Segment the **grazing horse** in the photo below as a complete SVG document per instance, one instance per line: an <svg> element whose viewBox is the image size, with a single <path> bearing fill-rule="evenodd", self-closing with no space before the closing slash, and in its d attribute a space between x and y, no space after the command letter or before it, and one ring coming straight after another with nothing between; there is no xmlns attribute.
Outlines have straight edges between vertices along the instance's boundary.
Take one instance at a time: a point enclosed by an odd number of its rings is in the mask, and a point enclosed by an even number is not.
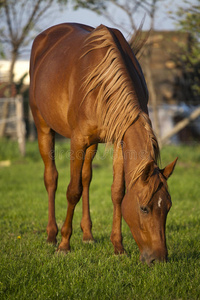
<svg viewBox="0 0 200 300"><path fill-rule="evenodd" d="M92 228L89 206L89 187L92 176L92 161L97 150L98 143L114 143L112 196L113 206L113 222L111 238L115 253L124 253L121 230L121 217L125 219L140 250L140 259L149 264L155 260L166 261L167 255L165 232L166 217L171 205L171 201L166 181L173 171L176 164L176 160L161 170L158 166L159 149L157 141L152 129L147 107L148 93L144 77L140 66L132 50L120 31L106 27L102 25L95 29L86 25L66 23L51 27L37 36L33 43L30 66L30 104L37 129L39 149L45 166L44 179L49 201L49 210L47 230L48 242L57 243L56 237L58 232L55 216L55 196L58 174L55 163L54 146L54 132L71 139L70 176L70 181L67 191L67 215L61 231L62 239L58 249L66 252L70 250L70 239L72 232L72 221L75 207L82 194L83 208L81 226L83 233L83 241L93 241Z"/></svg>

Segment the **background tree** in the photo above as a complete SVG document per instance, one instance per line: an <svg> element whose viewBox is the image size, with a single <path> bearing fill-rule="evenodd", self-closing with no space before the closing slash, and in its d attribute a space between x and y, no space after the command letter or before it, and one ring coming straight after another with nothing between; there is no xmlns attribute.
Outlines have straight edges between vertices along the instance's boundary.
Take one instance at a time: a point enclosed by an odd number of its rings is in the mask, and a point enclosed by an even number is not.
<svg viewBox="0 0 200 300"><path fill-rule="evenodd" d="M179 8L175 16L177 25L180 31L188 33L188 44L179 44L180 50L181 55L175 57L175 62L177 66L180 70L182 75L179 79L179 83L181 92L181 101L189 102L195 104L199 105L200 101L200 0L196 0L192 5L190 1L185 1L185 7Z"/></svg>
<svg viewBox="0 0 200 300"><path fill-rule="evenodd" d="M10 65L8 83L8 88L7 95L8 97L12 96L12 88L14 80L14 70L15 64L17 60L20 56L23 49L29 45L35 35L38 33L39 29L37 26L39 22L43 19L48 18L48 13L51 8L53 3L66 4L68 0L0 0L0 18L1 22L0 27L0 53L10 59ZM3 119L6 119L7 115L8 115L9 103L5 101L3 109ZM2 136L4 132L5 128L5 123L2 123L0 127L0 136Z"/></svg>
<svg viewBox="0 0 200 300"><path fill-rule="evenodd" d="M9 75L9 82L10 86L13 82L14 72L14 66L21 53L22 49L28 45L31 41L38 31L37 25L40 20L48 16L47 14L55 0L1 0L0 5L0 17L1 21L0 30L0 43L3 47L4 53L10 53L7 55L11 61ZM57 2L62 3L66 3L66 0L57 0Z"/></svg>
<svg viewBox="0 0 200 300"><path fill-rule="evenodd" d="M142 0L144 1L136 0L104 0L106 1L98 0L73 0L74 8L77 9L81 7L84 8L89 9L95 12L104 16L114 25L121 28L126 34L132 35L138 28L138 24L136 24L136 15L140 15L142 20L144 15L149 19L149 29L154 27L155 14L157 9L157 3L161 0ZM120 20L118 19L120 14ZM118 9L118 14L116 13Z"/></svg>

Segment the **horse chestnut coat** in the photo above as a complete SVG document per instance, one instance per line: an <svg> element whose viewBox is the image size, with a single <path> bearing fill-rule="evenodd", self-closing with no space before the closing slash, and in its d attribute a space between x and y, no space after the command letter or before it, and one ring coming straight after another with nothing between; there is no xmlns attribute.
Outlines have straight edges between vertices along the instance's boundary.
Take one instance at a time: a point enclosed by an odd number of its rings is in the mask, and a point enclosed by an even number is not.
<svg viewBox="0 0 200 300"><path fill-rule="evenodd" d="M171 201L166 181L172 173L175 166L176 160L161 171L158 166L159 149L157 140L152 129L147 107L148 93L144 77L140 66L132 50L120 31L106 27L102 25L95 29L86 25L66 23L51 27L37 36L33 44L30 65L30 104L37 129L39 148L45 166L44 179L49 201L49 213L47 229L48 241L55 243L58 230L55 217L55 196L58 174L55 163L54 150L54 136L55 132L71 139L71 150L70 165L71 177L67 192L68 205L66 218L61 231L62 239L58 249L64 251L70 251L70 239L72 232L72 220L75 207L81 196L83 203L83 214L81 222L81 226L83 233L83 241L93 241L92 229L89 206L89 187L92 176L92 161L95 155L98 143L110 142L114 144L112 197L113 205L113 223L111 237L115 253L124 253L121 230L121 218L124 217L141 252L141 260L151 264L154 260L166 261L167 255L165 232L166 217L171 205Z"/></svg>

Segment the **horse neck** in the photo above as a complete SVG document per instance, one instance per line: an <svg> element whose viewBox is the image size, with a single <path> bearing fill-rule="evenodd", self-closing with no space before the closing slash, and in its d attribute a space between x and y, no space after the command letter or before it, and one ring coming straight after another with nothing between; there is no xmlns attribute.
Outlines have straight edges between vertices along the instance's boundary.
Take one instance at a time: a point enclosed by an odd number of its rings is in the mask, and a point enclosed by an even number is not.
<svg viewBox="0 0 200 300"><path fill-rule="evenodd" d="M147 131L143 125L139 118L136 122L129 127L126 132L123 139L123 149L124 165L125 179L127 188L137 178L138 178L148 161L149 161L155 158L152 155L153 151L153 147L149 136Z"/></svg>

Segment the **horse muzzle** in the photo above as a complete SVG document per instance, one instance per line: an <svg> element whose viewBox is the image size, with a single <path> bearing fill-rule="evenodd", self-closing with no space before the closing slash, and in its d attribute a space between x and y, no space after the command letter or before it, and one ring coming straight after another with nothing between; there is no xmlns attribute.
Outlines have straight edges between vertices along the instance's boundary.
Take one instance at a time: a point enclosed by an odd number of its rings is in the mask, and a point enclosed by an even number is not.
<svg viewBox="0 0 200 300"><path fill-rule="evenodd" d="M168 255L167 250L161 251L158 250L150 253L147 251L142 252L142 254L140 256L140 261L143 263L148 263L146 264L150 265L155 262L167 262L168 260Z"/></svg>

